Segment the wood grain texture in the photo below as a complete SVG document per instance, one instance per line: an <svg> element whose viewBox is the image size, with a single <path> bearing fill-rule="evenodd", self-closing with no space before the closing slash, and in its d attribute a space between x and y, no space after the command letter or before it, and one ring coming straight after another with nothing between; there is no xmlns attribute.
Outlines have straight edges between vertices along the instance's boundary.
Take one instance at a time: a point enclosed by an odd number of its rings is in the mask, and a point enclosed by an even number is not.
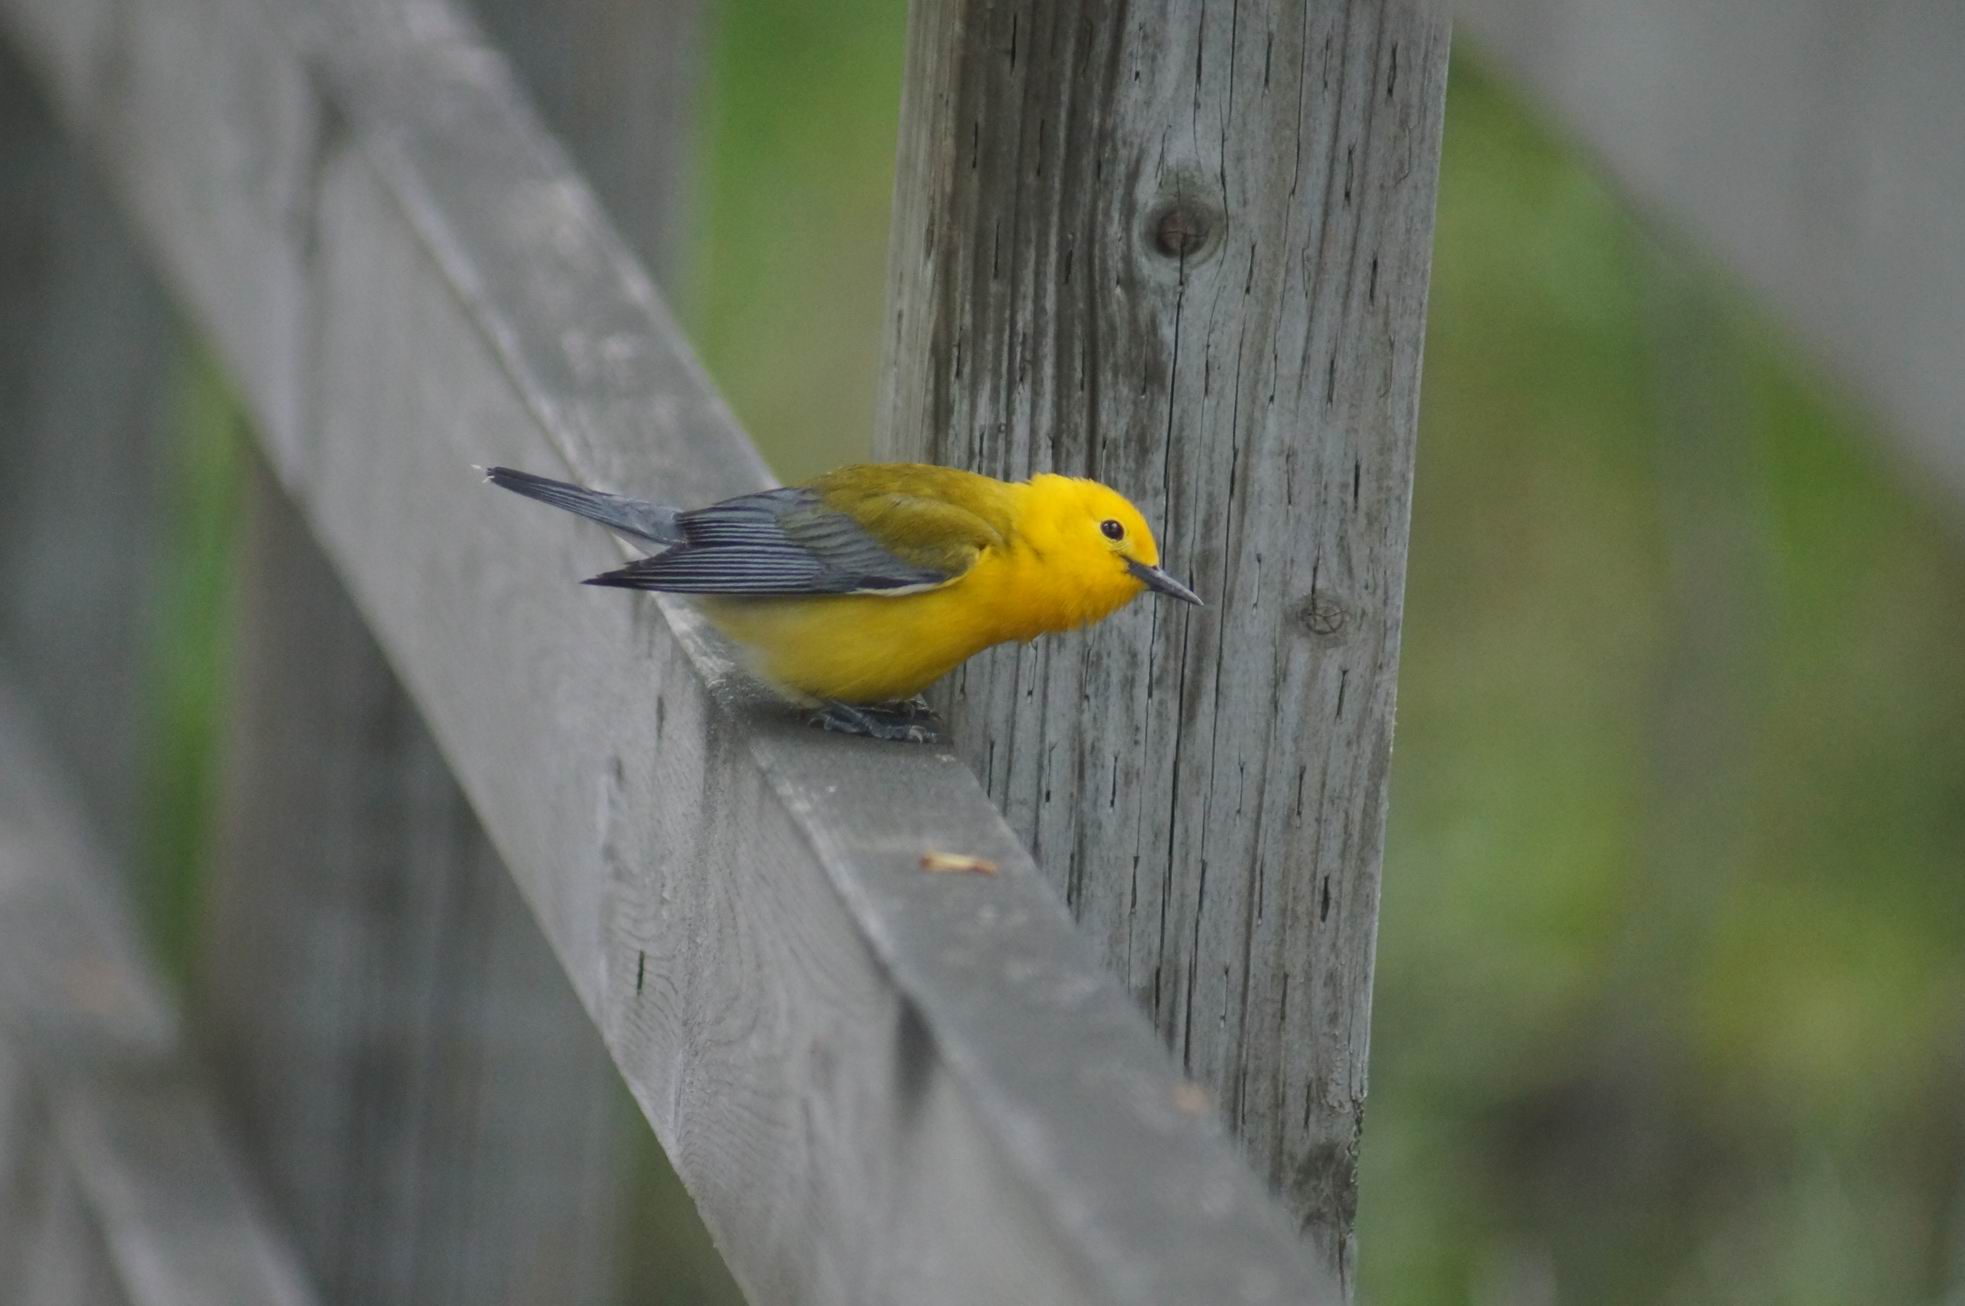
<svg viewBox="0 0 1965 1306"><path fill-rule="evenodd" d="M965 754L1095 942L1319 1242L1348 1279L1421 350L1448 43L1445 16L1429 3L1033 5L972 1L913 6L890 277L888 394L878 451L1020 478L1038 469L1094 476L1130 494L1156 526L1167 566L1209 600L1205 611L1143 601L1093 631L973 659L942 692Z"/></svg>
<svg viewBox="0 0 1965 1306"><path fill-rule="evenodd" d="M89 832L81 800L34 728L11 683L0 682L0 1114L2 1182L14 1188L4 1219L21 1257L8 1262L9 1301L128 1302L132 1306L199 1306L222 1301L304 1306L314 1300L283 1237L266 1219L264 1207L179 1046L176 1016L143 955L117 892L114 872Z"/></svg>
<svg viewBox="0 0 1965 1306"><path fill-rule="evenodd" d="M1789 324L1835 378L1883 415L1922 474L1955 504L1965 500L1965 375L1956 364L1965 329L1965 120L1965 7L1948 0L1891 0L1854 6L1837 0L1650 0L1458 0L1457 11L1474 47L1556 115L1560 129L1586 145L1646 210L1711 254Z"/></svg>
<svg viewBox="0 0 1965 1306"><path fill-rule="evenodd" d="M826 737L752 697L689 609L668 600L628 601L573 584L618 551L559 516L484 490L468 465L503 463L695 502L759 487L765 475L637 265L469 24L434 0L162 0L111 11L115 61L68 63L42 30L71 20L70 0L3 0L0 10L54 78L77 138L93 143L182 294L209 326L259 416L268 455L426 719L748 1295L758 1302L1296 1302L1336 1300L1336 1288L1176 1076L1146 1023L1108 979L968 770L947 754ZM923 875L926 851L967 852L999 863L997 876Z"/></svg>
<svg viewBox="0 0 1965 1306"><path fill-rule="evenodd" d="M223 1092L315 1280L330 1300L369 1303L599 1303L616 1299L628 1135L611 1062L425 728L286 497L261 469L252 482L241 579L222 836L207 898L195 1016Z"/></svg>

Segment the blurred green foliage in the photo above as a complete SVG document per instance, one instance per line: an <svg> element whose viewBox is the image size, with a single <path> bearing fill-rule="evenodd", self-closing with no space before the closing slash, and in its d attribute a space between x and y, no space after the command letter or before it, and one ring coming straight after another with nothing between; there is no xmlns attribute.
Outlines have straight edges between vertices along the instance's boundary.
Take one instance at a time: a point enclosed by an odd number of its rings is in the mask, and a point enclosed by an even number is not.
<svg viewBox="0 0 1965 1306"><path fill-rule="evenodd" d="M231 561L237 525L247 419L214 358L202 351L184 357L172 382L173 421L181 435L169 444L170 462L164 470L164 519L170 533L156 554L156 593L147 597L150 628L146 658L150 718L139 729L144 751L143 819L148 862L133 879L139 908L165 971L180 985L188 979L194 953L202 872L210 855L221 754L225 675L229 660Z"/></svg>
<svg viewBox="0 0 1965 1306"><path fill-rule="evenodd" d="M691 280L680 298L691 337L781 478L796 481L867 454L871 447L904 38L904 7L893 0L831 0L818 6L791 0L712 4L712 70L706 90Z"/></svg>
<svg viewBox="0 0 1965 1306"><path fill-rule="evenodd" d="M1965 1197L1965 877L1965 571L1958 522L1907 489L1908 473L1710 268L1665 254L1612 193L1469 60L1453 68L1440 199L1379 960L1361 1234L1373 1301L1781 1302L1935 1301L1964 1287Z"/></svg>

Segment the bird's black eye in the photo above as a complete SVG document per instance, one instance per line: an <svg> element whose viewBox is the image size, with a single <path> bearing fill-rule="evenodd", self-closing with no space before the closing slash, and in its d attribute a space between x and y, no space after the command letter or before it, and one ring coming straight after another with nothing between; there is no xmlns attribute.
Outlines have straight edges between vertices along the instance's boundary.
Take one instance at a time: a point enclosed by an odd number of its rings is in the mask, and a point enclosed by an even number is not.
<svg viewBox="0 0 1965 1306"><path fill-rule="evenodd" d="M1123 539L1125 532L1123 525L1116 520L1108 519L1100 523L1101 532L1109 539L1116 541Z"/></svg>

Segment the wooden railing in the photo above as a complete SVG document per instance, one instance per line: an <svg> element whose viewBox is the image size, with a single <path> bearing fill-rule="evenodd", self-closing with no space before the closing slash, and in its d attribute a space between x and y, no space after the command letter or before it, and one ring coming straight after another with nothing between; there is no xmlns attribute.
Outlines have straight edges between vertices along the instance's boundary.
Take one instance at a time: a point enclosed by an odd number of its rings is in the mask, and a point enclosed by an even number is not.
<svg viewBox="0 0 1965 1306"><path fill-rule="evenodd" d="M1093 349L1074 412L1131 450L1103 470L1158 478L1142 497L1219 600L1203 628L1133 618L1102 634L1081 686L1119 686L1093 710L1053 713L1035 736L1016 708L957 713L973 756L993 729L1045 743L992 780L1061 787L1066 805L1126 789L1126 816L1174 796L1167 820L1134 820L1166 963L1109 978L1123 858L1094 829L1023 809L1014 831L955 754L844 741L804 728L748 686L683 602L601 600L569 581L595 569L595 535L484 492L470 465L501 462L692 503L769 481L623 238L472 21L440 0L0 0L6 32L47 91L71 150L99 169L183 311L210 337L258 430L223 836L190 1005L224 1107L175 1070L141 1129L91 1125L100 1093L16 1028L50 974L8 958L7 1099L57 1119L51 1165L107 1241L70 1259L132 1302L302 1300L297 1264L327 1300L527 1299L582 1300L606 1288L581 1223L606 1214L605 1061L550 995L515 1036L513 1011L554 982L489 879L501 862L746 1294L755 1302L1314 1302L1346 1294L1414 407L1445 56L1444 20L1427 4L1340 2L1187 31L1180 16L1093 15L1067 33L996 32L982 5L951 30L917 5L899 211L939 215L902 232L895 305L944 324L975 307L981 237L941 128L1008 93L990 62L1035 39L1079 51L1043 73L1046 95L1098 62L1074 128L1077 197L1047 188L1037 210L1128 186L1146 199L1071 253L1093 307L1057 334L1014 294L988 307L985 392L1018 404L1026 350ZM65 394L147 395L144 368L99 372L171 332L144 291L115 292L10 364L24 394L45 365ZM84 558L75 603L126 603L154 512L102 516L86 481L61 503ZM987 407L913 409L954 354L909 355L904 325L892 352L895 419L989 426ZM116 743L114 712L81 743L7 754L43 790ZM212 1176L195 1231L238 1255L175 1239L158 1165ZM21 713L63 724L87 696L51 657ZM636 219L635 247L659 259L676 238L659 183ZM1046 124L992 106L957 133L1012 132L1050 155ZM1186 1080L1134 1003L1166 984L1182 1001L1155 1007L1201 1084ZM1137 713L1144 768L1096 769L1121 720ZM6 842L23 875L46 878L68 845ZM1100 905L1097 946L1080 934L1047 878ZM1219 96L1208 140L1168 148L1154 113L1197 123ZM614 139L615 203L634 203L635 146ZM932 852L986 859L994 875L924 873ZM1161 388L1170 406L1135 398L1101 411L1101 386ZM1228 1118L1295 1212L1266 1192L1221 1121ZM979 455L998 471L1046 456L1024 429L1020 456ZM56 421L38 448L60 477L67 427ZM166 1020L142 1056L179 1066ZM46 607L8 613L30 650ZM1125 322L1100 322L1104 297L1137 293ZM458 1046L482 1085L457 1108ZM436 1115L380 1109L377 1082ZM425 1266L416 1237L466 1250ZM1186 357L1160 359L1144 342L1163 331ZM1109 137L1085 124L1126 99ZM513 1255L557 1238L557 1259ZM971 336L923 333L936 352Z"/></svg>

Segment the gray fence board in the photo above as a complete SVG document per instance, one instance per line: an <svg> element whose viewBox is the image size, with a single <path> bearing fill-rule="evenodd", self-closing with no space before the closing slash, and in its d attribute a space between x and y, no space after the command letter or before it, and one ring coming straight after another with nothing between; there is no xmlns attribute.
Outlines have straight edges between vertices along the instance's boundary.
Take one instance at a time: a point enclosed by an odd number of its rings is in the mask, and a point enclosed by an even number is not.
<svg viewBox="0 0 1965 1306"><path fill-rule="evenodd" d="M1078 14L975 0L914 5L890 282L887 397L880 453L1016 476L1047 470L1098 477L1134 497L1155 527L1168 566L1212 605L1198 610L1146 599L1089 633L996 649L954 673L942 693L965 753L1088 931L1335 1266L1349 1276L1418 392L1449 37L1439 5L1393 0L1217 6L1088 5Z"/></svg>
<svg viewBox="0 0 1965 1306"><path fill-rule="evenodd" d="M606 560L609 546L562 519L481 489L467 464L500 461L695 501L758 486L764 474L640 272L469 27L439 3L162 0L116 11L122 48L113 95L84 74L58 97L105 160L181 290L213 328L259 415L272 459L428 720L745 1289L756 1301L1312 1301L1335 1292L1213 1123L1195 1114L1150 1030L1095 961L967 770L945 754L825 738L750 697L685 606L597 593L570 583ZM920 856L943 849L998 861L996 876L923 874ZM5 0L16 30L31 33L52 0Z"/></svg>

